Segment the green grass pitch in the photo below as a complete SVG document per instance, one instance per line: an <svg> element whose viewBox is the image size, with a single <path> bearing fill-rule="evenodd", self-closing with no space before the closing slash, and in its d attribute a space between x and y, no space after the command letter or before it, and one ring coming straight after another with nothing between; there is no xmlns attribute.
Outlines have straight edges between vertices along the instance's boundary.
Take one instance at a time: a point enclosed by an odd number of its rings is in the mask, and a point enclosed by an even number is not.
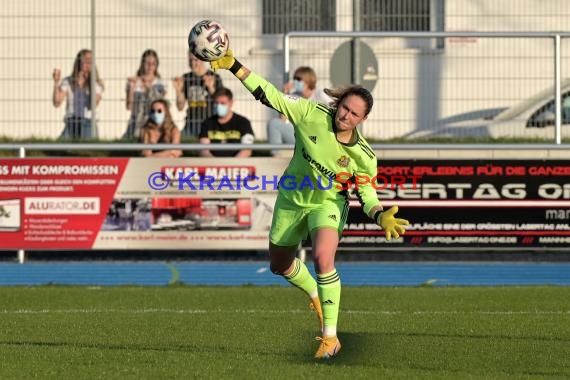
<svg viewBox="0 0 570 380"><path fill-rule="evenodd" d="M342 295L339 335L343 348L338 357L326 362L316 362L311 358L318 345L314 338L318 333L317 318L308 308L308 299L297 289L290 287L81 287L45 286L41 287L0 287L0 379L75 379L92 378L115 379L456 379L559 379L570 378L570 287L420 287L416 288L364 287L344 287Z"/></svg>

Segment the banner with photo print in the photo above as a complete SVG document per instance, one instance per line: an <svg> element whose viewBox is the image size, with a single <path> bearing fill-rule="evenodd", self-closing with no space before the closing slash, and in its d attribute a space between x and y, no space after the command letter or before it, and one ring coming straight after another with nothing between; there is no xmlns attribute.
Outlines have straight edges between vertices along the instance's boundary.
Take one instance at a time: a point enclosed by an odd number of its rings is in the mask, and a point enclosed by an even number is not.
<svg viewBox="0 0 570 380"><path fill-rule="evenodd" d="M279 179L289 161L283 158L183 158L177 159L133 158L0 158L0 249L158 249L201 250L266 250ZM432 249L468 247L478 249L527 248L550 247L564 250L570 241L570 160L378 160L378 175L372 179L385 208L397 204L400 209L398 216L410 220L411 226L402 238L386 241L383 233L362 211L356 198L351 197L349 215L340 245L340 249L407 250L413 247Z"/></svg>

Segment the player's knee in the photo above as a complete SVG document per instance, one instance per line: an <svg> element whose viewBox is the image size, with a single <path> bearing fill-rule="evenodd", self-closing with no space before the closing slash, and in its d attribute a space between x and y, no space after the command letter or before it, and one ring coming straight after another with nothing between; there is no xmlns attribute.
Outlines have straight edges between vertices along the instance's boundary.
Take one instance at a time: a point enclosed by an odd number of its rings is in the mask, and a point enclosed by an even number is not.
<svg viewBox="0 0 570 380"><path fill-rule="evenodd" d="M313 260L315 267L319 273L326 273L334 268L334 254L329 254L331 253L326 251L324 252L320 252L316 249L313 255Z"/></svg>
<svg viewBox="0 0 570 380"><path fill-rule="evenodd" d="M273 274L282 276L283 275L284 275L289 268L289 266L285 265L282 263L272 263L274 262L270 263L270 269Z"/></svg>

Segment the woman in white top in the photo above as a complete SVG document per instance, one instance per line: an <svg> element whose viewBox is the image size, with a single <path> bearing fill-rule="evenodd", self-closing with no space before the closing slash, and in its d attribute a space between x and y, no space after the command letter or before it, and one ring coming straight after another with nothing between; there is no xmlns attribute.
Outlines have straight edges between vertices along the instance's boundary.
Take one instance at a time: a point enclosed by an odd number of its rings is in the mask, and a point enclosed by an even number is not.
<svg viewBox="0 0 570 380"><path fill-rule="evenodd" d="M145 122L149 112L149 107L153 100L164 98L166 94L166 87L158 72L159 60L156 51L149 49L142 54L140 65L135 77L128 78L126 89L126 106L127 110L131 111L131 115L128 126L123 138L138 138L140 135L140 131Z"/></svg>
<svg viewBox="0 0 570 380"><path fill-rule="evenodd" d="M95 68L96 79L95 92L91 88L92 52L87 49L82 49L77 54L73 65L73 69L71 75L61 80L61 70L56 68L53 72L54 88L52 101L55 108L59 107L66 99L65 127L59 138L70 138L74 139L95 137L92 130L91 93L96 93L96 105L100 102L104 88L103 83L99 76L97 69Z"/></svg>

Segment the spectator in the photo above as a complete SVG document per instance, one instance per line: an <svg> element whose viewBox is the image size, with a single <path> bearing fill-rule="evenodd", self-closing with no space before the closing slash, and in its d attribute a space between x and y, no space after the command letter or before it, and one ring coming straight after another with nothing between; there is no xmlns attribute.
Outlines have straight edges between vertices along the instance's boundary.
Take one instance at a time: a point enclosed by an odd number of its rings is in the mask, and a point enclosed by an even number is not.
<svg viewBox="0 0 570 380"><path fill-rule="evenodd" d="M162 143L171 144L180 144L180 131L175 124L171 115L168 102L164 99L155 99L150 105L149 117L142 128L140 138L142 143L147 144L158 144ZM182 156L182 150L143 150L142 155L145 157L169 157L176 158Z"/></svg>
<svg viewBox="0 0 570 380"><path fill-rule="evenodd" d="M135 77L129 77L127 82L126 91L126 106L127 110L131 111L131 114L128 126L123 138L130 138L139 136L141 127L143 126L149 113L150 105L153 100L166 97L166 87L160 76L158 71L159 61L157 53L153 50L149 49L143 53L138 70Z"/></svg>
<svg viewBox="0 0 570 380"><path fill-rule="evenodd" d="M201 61L189 52L188 55L188 60L191 71L185 74L181 77L174 78L173 85L176 91L176 105L178 110L182 111L187 102L187 110L185 126L183 130L185 135L195 137L199 134L201 123L207 118L213 115L213 109L212 94L217 90L223 87L222 81L219 75L214 73L207 67L205 62Z"/></svg>
<svg viewBox="0 0 570 380"><path fill-rule="evenodd" d="M233 95L230 89L225 88L221 88L214 93L212 97L215 115L208 118L203 122L199 136L199 143L204 144L236 143L251 144L254 142L254 135L250 121L246 118L232 111L233 101ZM199 156L206 157L250 157L252 153L250 149L246 149L235 151L202 149Z"/></svg>
<svg viewBox="0 0 570 380"><path fill-rule="evenodd" d="M53 104L56 108L60 106L64 99L66 99L65 126L60 138L89 138L94 137L92 129L91 95L92 91L91 86L92 56L92 51L85 49L81 49L78 53L75 59L71 75L61 80L61 70L57 68L53 72L54 87L53 96ZM96 83L94 91L96 95L96 105L100 102L104 88L103 82L99 76L97 69L95 67Z"/></svg>
<svg viewBox="0 0 570 380"><path fill-rule="evenodd" d="M316 87L317 79L316 72L310 67L306 66L302 66L295 69L293 82L286 83L283 87L283 92L319 102L329 105L333 100L322 90ZM266 129L269 144L295 144L294 130L289 121L282 115L269 120ZM273 156L279 156L279 150L272 151Z"/></svg>

